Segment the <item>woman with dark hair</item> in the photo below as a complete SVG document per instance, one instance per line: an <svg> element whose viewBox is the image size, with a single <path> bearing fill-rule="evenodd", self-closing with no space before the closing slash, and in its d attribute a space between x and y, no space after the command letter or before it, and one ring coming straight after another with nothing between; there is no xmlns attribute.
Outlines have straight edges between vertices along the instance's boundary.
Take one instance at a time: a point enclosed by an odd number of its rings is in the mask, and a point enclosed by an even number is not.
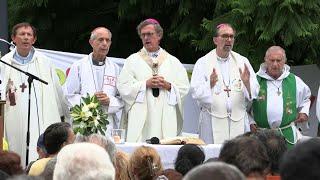
<svg viewBox="0 0 320 180"><path fill-rule="evenodd" d="M21 174L23 173L23 169L22 169L20 156L16 153L14 152L0 151L0 170L11 176L14 175Z"/></svg>
<svg viewBox="0 0 320 180"><path fill-rule="evenodd" d="M175 170L179 172L183 175L184 175L193 168L198 165L202 164L205 159L205 155L202 149L196 145L192 144L186 144L179 149L177 157L175 163Z"/></svg>

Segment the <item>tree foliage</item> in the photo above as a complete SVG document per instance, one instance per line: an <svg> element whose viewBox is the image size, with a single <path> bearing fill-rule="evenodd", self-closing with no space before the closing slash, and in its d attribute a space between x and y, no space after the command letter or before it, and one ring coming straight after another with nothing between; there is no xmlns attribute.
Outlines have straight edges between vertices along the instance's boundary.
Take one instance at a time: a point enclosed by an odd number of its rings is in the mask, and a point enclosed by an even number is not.
<svg viewBox="0 0 320 180"><path fill-rule="evenodd" d="M143 19L151 17L158 19L165 30L161 46L177 57L184 63L193 63L214 47L212 41L212 32L216 25L223 22L231 23L237 31L237 35L234 50L248 57L256 67L262 62L265 51L270 45L279 45L285 48L290 65L317 63L320 55L320 34L319 30L320 12L320 1L316 0L191 0L160 0L156 1L146 0L70 0L66 1L58 0L8 0L10 29L17 22L28 21L38 28L38 47L50 49L82 53L88 53L92 50L87 41L91 30L98 26L107 26L113 33L113 43L109 55L124 58L141 48L141 43L135 28Z"/></svg>

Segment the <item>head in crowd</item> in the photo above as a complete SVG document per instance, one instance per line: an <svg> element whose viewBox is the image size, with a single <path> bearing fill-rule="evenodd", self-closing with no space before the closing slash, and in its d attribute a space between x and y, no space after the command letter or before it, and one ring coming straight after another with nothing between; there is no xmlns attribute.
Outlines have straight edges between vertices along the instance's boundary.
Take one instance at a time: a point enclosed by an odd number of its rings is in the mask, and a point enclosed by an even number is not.
<svg viewBox="0 0 320 180"><path fill-rule="evenodd" d="M158 174L157 180L182 180L183 176L182 174L177 171L173 169L166 169L162 171Z"/></svg>
<svg viewBox="0 0 320 180"><path fill-rule="evenodd" d="M287 147L286 142L284 138L277 130L265 129L266 130L257 131L257 133L255 134L260 141L265 145L269 158L271 165L270 169L270 173L274 175L278 175L279 173L279 165L282 158L287 149Z"/></svg>
<svg viewBox="0 0 320 180"><path fill-rule="evenodd" d="M216 51L217 55L223 58L229 57L228 56L233 47L235 38L235 33L236 33L234 29L231 25L226 23L223 23L216 26L214 34L213 41L216 46Z"/></svg>
<svg viewBox="0 0 320 180"><path fill-rule="evenodd" d="M18 50L19 55L26 57L29 53L31 50L33 45L36 41L37 38L36 33L36 29L30 24L26 22L21 23L17 24L12 28L12 33L11 38L15 44L16 46L17 52Z"/></svg>
<svg viewBox="0 0 320 180"><path fill-rule="evenodd" d="M163 36L163 29L160 25L160 23L156 20L151 18L143 21L137 26L137 30L138 34L142 41L144 48L149 52L153 52L157 51L160 47L160 42Z"/></svg>
<svg viewBox="0 0 320 180"><path fill-rule="evenodd" d="M42 134L38 137L37 146L37 154L38 152L39 159L45 158L47 155L47 154L44 142L44 134Z"/></svg>
<svg viewBox="0 0 320 180"><path fill-rule="evenodd" d="M183 175L184 175L190 170L196 166L202 164L205 159L205 155L202 149L196 145L190 144L186 144L179 149L176 160L175 161L175 170L179 172Z"/></svg>
<svg viewBox="0 0 320 180"><path fill-rule="evenodd" d="M46 150L48 155L54 155L58 153L63 146L73 143L75 135L74 134L72 128L71 130L71 125L65 122L61 122L52 124L45 130L44 135L44 142Z"/></svg>
<svg viewBox="0 0 320 180"><path fill-rule="evenodd" d="M284 66L287 60L285 50L279 46L271 46L266 52L265 57L264 57L267 73L269 75L275 79L277 79L281 76L283 72Z"/></svg>
<svg viewBox="0 0 320 180"><path fill-rule="evenodd" d="M156 177L159 172L163 170L163 169L160 157L158 153L154 148L147 146L141 146L136 149L131 155L129 162L129 170L130 176L132 179L139 180L150 180Z"/></svg>
<svg viewBox="0 0 320 180"><path fill-rule="evenodd" d="M247 178L251 178L264 179L267 174L269 173L270 163L265 146L257 138L253 137L238 137L231 140L225 142L220 152L219 156L219 160L236 166Z"/></svg>
<svg viewBox="0 0 320 180"><path fill-rule="evenodd" d="M89 43L93 49L92 59L99 61L104 61L109 51L112 41L111 42L112 35L111 31L108 29L104 27L96 27L91 33L90 40L89 38Z"/></svg>
<svg viewBox="0 0 320 180"><path fill-rule="evenodd" d="M319 152L320 146L320 139L318 138L313 138L311 139L297 144L293 148L286 152L280 164L280 175L282 180L287 180L316 179L320 179L320 150Z"/></svg>
<svg viewBox="0 0 320 180"><path fill-rule="evenodd" d="M115 158L115 166L116 174L115 178L118 180L130 180L129 169L128 171L129 159L129 155L124 152L120 150L119 149L116 153Z"/></svg>
<svg viewBox="0 0 320 180"><path fill-rule="evenodd" d="M242 172L236 167L232 165L222 162L212 162L204 164L203 164L194 168L185 175L184 180L209 180L213 179L222 180L244 180L246 179Z"/></svg>
<svg viewBox="0 0 320 180"><path fill-rule="evenodd" d="M46 180L51 180L53 179L53 175L57 159L55 156L54 158L50 159L47 163L43 171L40 176L44 178Z"/></svg>
<svg viewBox="0 0 320 180"><path fill-rule="evenodd" d="M115 159L116 147L112 140L108 137L104 136L100 134L92 134L87 138L87 142L96 144L100 146L106 150L109 155L111 160L113 163L114 165Z"/></svg>
<svg viewBox="0 0 320 180"><path fill-rule="evenodd" d="M22 174L23 173L23 169L22 169L20 156L17 153L13 152L4 151L0 151L0 170L11 176L14 175L18 174Z"/></svg>
<svg viewBox="0 0 320 180"><path fill-rule="evenodd" d="M53 177L53 180L66 180L64 179L73 180L111 180L115 179L115 170L107 152L101 147L95 144L91 143L76 143L74 144L70 144L62 148L58 155Z"/></svg>

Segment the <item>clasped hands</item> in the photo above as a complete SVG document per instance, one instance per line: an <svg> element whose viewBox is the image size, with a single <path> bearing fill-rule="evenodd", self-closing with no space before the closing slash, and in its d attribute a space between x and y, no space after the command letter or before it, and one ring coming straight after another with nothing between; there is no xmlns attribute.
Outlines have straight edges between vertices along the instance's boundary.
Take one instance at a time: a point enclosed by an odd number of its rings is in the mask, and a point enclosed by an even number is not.
<svg viewBox="0 0 320 180"><path fill-rule="evenodd" d="M171 83L167 82L164 78L164 77L156 75L154 75L154 76L147 80L146 83L147 88L154 88L165 89L169 91L171 90Z"/></svg>
<svg viewBox="0 0 320 180"><path fill-rule="evenodd" d="M106 93L103 92L103 91L99 91L95 93L95 97L96 96L98 100L102 105L109 106L110 100Z"/></svg>

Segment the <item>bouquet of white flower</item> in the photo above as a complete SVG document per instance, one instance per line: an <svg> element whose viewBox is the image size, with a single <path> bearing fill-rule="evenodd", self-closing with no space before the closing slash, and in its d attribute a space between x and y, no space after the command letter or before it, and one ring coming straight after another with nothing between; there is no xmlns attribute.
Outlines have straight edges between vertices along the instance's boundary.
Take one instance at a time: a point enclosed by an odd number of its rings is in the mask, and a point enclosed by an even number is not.
<svg viewBox="0 0 320 180"><path fill-rule="evenodd" d="M75 106L71 108L71 114L70 114L73 119L73 129L75 133L79 133L83 135L89 135L93 133L97 133L99 132L104 135L107 128L108 127L106 127L109 123L107 119L107 114L102 110L101 105L96 96L95 95L91 96L88 93L86 97L82 97L82 101L84 101L79 105L75 105Z"/></svg>

